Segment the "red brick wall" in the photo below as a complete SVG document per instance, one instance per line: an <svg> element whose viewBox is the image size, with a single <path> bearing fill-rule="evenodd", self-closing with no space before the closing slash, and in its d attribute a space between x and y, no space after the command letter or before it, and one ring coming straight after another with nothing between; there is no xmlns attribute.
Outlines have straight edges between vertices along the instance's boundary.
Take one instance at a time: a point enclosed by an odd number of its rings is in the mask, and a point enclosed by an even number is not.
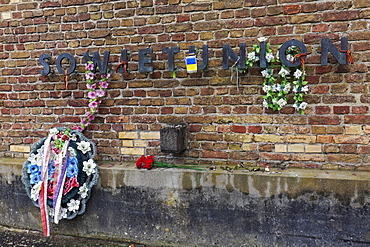
<svg viewBox="0 0 370 247"><path fill-rule="evenodd" d="M68 0L42 1L0 0L0 151L3 156L24 157L29 150L31 144L45 136L52 126L74 126L87 109L86 88L83 78L84 65L82 54L87 51L111 51L110 68L114 69L119 64L121 49L125 48L133 52L128 65L132 72L126 77L115 72L111 78L108 96L104 101L98 117L85 133L96 142L100 159L125 160L135 159L142 154L166 157L159 149L159 129L173 122L189 123L190 135L189 149L174 160L179 163L265 165L343 169L369 169L369 139L370 127L369 104L370 18L370 2L366 0L341 1L251 0L240 1L171 0L118 1L98 0ZM237 53L240 42L246 42L248 53L261 35L268 38L275 53L282 43L293 38L303 42L307 48L306 71L310 89L305 98L309 105L304 115L296 113L291 105L278 112L262 108L262 86L263 78L257 65L244 74L239 74L239 88L236 84L236 72L231 81L231 71L222 69L222 44L229 44ZM55 70L56 57L63 52L71 53L77 60L79 75L72 75L69 80L69 88L65 89L62 75L58 73L42 77L39 72L42 67L37 60L43 52L52 56L51 68ZM341 66L331 57L328 66L320 66L320 40L324 37L330 38L338 47L340 37L348 37L355 64ZM184 58L190 44L200 47L205 44L209 46L209 69L193 74L186 74ZM138 48L153 48L153 72L148 74L138 72ZM162 48L180 46L180 52L175 57L177 79L168 71L167 54L162 54Z"/></svg>

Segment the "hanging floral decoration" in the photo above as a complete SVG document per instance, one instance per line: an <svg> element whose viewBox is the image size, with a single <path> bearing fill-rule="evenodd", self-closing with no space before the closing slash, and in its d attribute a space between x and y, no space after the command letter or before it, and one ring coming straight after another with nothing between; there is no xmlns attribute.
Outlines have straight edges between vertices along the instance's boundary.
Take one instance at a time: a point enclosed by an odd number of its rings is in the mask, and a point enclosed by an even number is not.
<svg viewBox="0 0 370 247"><path fill-rule="evenodd" d="M96 83L97 74L93 72L95 69L93 61L88 61L85 66L86 87L88 91L89 107L89 111L86 114L81 121L80 126L76 126L72 129L76 129L82 131L86 129L91 123L95 119L97 112L98 114L98 109L102 101L102 98L106 95L106 91L109 85L108 80L110 76L109 70L107 74L100 74L100 78Z"/></svg>
<svg viewBox="0 0 370 247"><path fill-rule="evenodd" d="M94 143L85 137L82 133L91 123L98 112L98 108L105 94L108 87L108 83L109 73L100 75L99 81L95 83L94 63L90 61L85 64L86 71L85 74L87 84L89 103L89 109L86 115L81 119L81 125L73 127L72 129L60 127L51 129L46 137L34 144L28 158L23 165L22 174L22 180L25 185L27 193L34 205L40 207L41 218L44 235L49 237L50 233L50 227L49 220L57 224L62 219L71 219L80 214L84 213L87 201L90 197L91 189L97 182L99 176L98 172L98 168L94 160L96 153L96 148Z"/></svg>
<svg viewBox="0 0 370 247"><path fill-rule="evenodd" d="M299 58L301 61L300 65L292 69L281 62L278 56L279 52L275 57L270 47L270 43L266 43L266 56L267 66L261 73L264 79L262 90L267 94L264 97L263 106L266 108L270 108L273 110L280 110L287 105L288 98L287 96L292 90L294 94L294 101L293 106L299 113L303 114L308 104L304 100L304 96L308 91L307 81L305 81L304 64L304 58L301 56L307 54L300 54L297 47L293 46L288 48L285 55L288 60L294 63L295 59ZM247 54L246 65L247 68L252 67L255 62L259 61L260 57L260 45L253 45L253 50ZM278 74L276 77L274 74L276 64L278 64ZM266 41L266 38L261 37L257 41L262 42Z"/></svg>

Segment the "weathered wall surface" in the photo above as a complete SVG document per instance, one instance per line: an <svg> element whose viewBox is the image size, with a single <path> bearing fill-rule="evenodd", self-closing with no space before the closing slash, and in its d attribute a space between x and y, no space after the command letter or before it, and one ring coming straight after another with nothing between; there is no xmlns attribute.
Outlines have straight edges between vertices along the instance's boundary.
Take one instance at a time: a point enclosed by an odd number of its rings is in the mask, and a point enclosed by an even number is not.
<svg viewBox="0 0 370 247"><path fill-rule="evenodd" d="M335 246L368 246L370 242L370 232L367 226L370 219L370 184L368 172L348 172L340 171L322 172L315 170L287 170L273 174L258 172L254 173L217 171L203 172L199 171L174 169L158 169L149 171L133 169L131 164L111 164L100 165L101 181L94 189L85 213L71 220L62 220L59 225L51 225L53 233L83 236L128 239L156 246ZM41 230L39 211L27 196L20 180L22 160L2 159L0 167L0 224L14 227Z"/></svg>
<svg viewBox="0 0 370 247"><path fill-rule="evenodd" d="M96 0L60 0L46 1L0 0L0 120L1 156L23 157L28 152L32 143L45 136L50 128L57 125L75 126L87 109L86 88L83 76L84 68L83 53L96 51L103 55L104 51L111 51L109 68L115 69L120 62L122 49L128 49L132 54L128 66L131 72L126 76L113 72L107 97L104 101L98 117L85 133L97 143L99 159L122 160L136 159L139 155L150 154L165 158L159 147L159 130L168 124L181 122L189 125L190 139L188 150L177 158L175 162L182 163L266 165L342 169L369 169L369 88L370 34L369 30L370 4L367 0L337 1L308 1L286 0L252 1L160 0L130 1ZM239 87L236 82L236 73L222 68L222 44L229 44L238 55L240 43L245 42L248 53L257 42L257 37L267 37L275 54L281 44L293 38L303 42L307 48L306 69L309 91L305 97L308 107L304 115L295 113L292 102L278 113L262 107L264 93L261 89L263 78L257 64L245 74L239 73ZM348 37L355 64L339 66L330 54L329 66L320 66L320 39L328 37L338 48L340 37ZM209 69L193 74L185 73L184 57L190 45L209 47ZM62 52L68 52L76 58L79 74L70 76L68 89L64 87L63 76L56 70L55 61ZM138 49L153 48L152 61L153 73L140 73L138 69ZM175 55L176 79L168 70L168 54L162 54L162 48L179 46L180 52ZM51 67L56 72L47 76L40 76L39 56L44 53L52 56Z"/></svg>

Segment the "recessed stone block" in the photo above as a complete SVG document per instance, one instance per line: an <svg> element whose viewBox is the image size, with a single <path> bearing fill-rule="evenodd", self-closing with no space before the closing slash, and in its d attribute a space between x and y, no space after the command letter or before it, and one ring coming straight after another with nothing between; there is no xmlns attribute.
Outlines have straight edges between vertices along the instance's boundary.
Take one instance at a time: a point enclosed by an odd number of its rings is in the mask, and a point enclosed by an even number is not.
<svg viewBox="0 0 370 247"><path fill-rule="evenodd" d="M161 150L162 152L171 153L182 153L186 148L187 141L188 137L187 132L187 125L183 124L174 124L176 125L169 126L161 129L160 132L160 144Z"/></svg>

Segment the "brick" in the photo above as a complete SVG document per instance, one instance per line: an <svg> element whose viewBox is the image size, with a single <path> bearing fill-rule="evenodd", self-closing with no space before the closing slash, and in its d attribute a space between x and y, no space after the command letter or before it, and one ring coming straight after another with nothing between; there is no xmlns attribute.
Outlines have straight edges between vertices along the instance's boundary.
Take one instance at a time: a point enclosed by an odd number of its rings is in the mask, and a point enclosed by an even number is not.
<svg viewBox="0 0 370 247"><path fill-rule="evenodd" d="M278 144L274 146L276 154L277 153L286 153L288 151L287 146L288 145Z"/></svg>
<svg viewBox="0 0 370 247"><path fill-rule="evenodd" d="M333 137L334 143L343 144L368 144L369 142L369 137L365 136L360 136L342 135L338 135L340 136L335 136Z"/></svg>
<svg viewBox="0 0 370 247"><path fill-rule="evenodd" d="M317 142L320 143L332 143L333 139L333 136L329 135L318 135L317 138Z"/></svg>
<svg viewBox="0 0 370 247"><path fill-rule="evenodd" d="M292 145L287 145L287 152L294 153L303 153L304 151L304 145L294 144Z"/></svg>
<svg viewBox="0 0 370 247"><path fill-rule="evenodd" d="M331 112L331 108L328 106L316 106L315 109L316 114L330 114Z"/></svg>
<svg viewBox="0 0 370 247"><path fill-rule="evenodd" d="M325 157L324 155L316 154L295 154L294 156L293 154L292 160L301 161L312 161L321 162L325 161Z"/></svg>
<svg viewBox="0 0 370 247"><path fill-rule="evenodd" d="M301 6L299 5L288 5L284 6L284 14L288 15L292 14L296 14L300 12L301 8Z"/></svg>
<svg viewBox="0 0 370 247"><path fill-rule="evenodd" d="M227 159L228 157L228 153L224 151L215 151L203 150L201 153L201 157L204 158L216 158Z"/></svg>
<svg viewBox="0 0 370 247"><path fill-rule="evenodd" d="M156 14L165 14L176 13L180 13L182 8L181 7L180 5L170 5L166 6L158 6L155 8Z"/></svg>
<svg viewBox="0 0 370 247"><path fill-rule="evenodd" d="M328 157L328 161L331 162L348 163L359 163L361 160L359 155L351 154L328 154L327 157Z"/></svg>
<svg viewBox="0 0 370 247"><path fill-rule="evenodd" d="M236 133L246 133L246 126L236 125L232 125L232 131Z"/></svg>
<svg viewBox="0 0 370 247"><path fill-rule="evenodd" d="M296 15L290 16L290 23L295 24L310 23L314 23L321 22L322 18L322 15L318 14L304 14L302 15Z"/></svg>
<svg viewBox="0 0 370 247"><path fill-rule="evenodd" d="M118 138L121 139L139 139L139 137L138 132L119 132Z"/></svg>
<svg viewBox="0 0 370 247"><path fill-rule="evenodd" d="M350 113L350 106L334 106L333 109L333 113L336 114L346 114Z"/></svg>
<svg viewBox="0 0 370 247"><path fill-rule="evenodd" d="M143 140L134 140L133 142L133 146L136 147L147 147L147 141Z"/></svg>
<svg viewBox="0 0 370 247"><path fill-rule="evenodd" d="M147 140L159 140L160 138L160 132L158 131L154 131L156 132L140 132L140 139Z"/></svg>
<svg viewBox="0 0 370 247"><path fill-rule="evenodd" d="M248 126L248 132L251 133L262 133L262 126Z"/></svg>
<svg viewBox="0 0 370 247"><path fill-rule="evenodd" d="M328 134L342 134L344 131L342 126L328 126L327 131Z"/></svg>
<svg viewBox="0 0 370 247"><path fill-rule="evenodd" d="M297 143L315 143L316 141L316 136L300 135L287 135L286 138L286 142Z"/></svg>
<svg viewBox="0 0 370 247"><path fill-rule="evenodd" d="M190 21L190 14L180 14L182 15L177 15L176 18L177 22L183 22Z"/></svg>
<svg viewBox="0 0 370 247"><path fill-rule="evenodd" d="M253 140L253 135L245 134L225 134L224 137L224 141L231 142L241 142L245 143L252 142Z"/></svg>
<svg viewBox="0 0 370 247"><path fill-rule="evenodd" d="M263 6L268 6L275 5L277 4L277 0L245 0L244 3L245 7Z"/></svg>
<svg viewBox="0 0 370 247"><path fill-rule="evenodd" d="M340 118L336 116L309 116L308 119L308 124L313 125L336 125L340 124Z"/></svg>
<svg viewBox="0 0 370 247"><path fill-rule="evenodd" d="M122 140L122 146L125 147L134 147L133 140Z"/></svg>
<svg viewBox="0 0 370 247"><path fill-rule="evenodd" d="M358 153L361 154L370 154L370 147L368 146L360 146L358 149Z"/></svg>
<svg viewBox="0 0 370 247"><path fill-rule="evenodd" d="M345 134L348 135L359 135L363 133L362 126L345 126Z"/></svg>
<svg viewBox="0 0 370 247"><path fill-rule="evenodd" d="M243 117L243 121L246 123L260 123L258 124L267 123L272 123L273 121L273 117L271 116L246 116L248 117Z"/></svg>
<svg viewBox="0 0 370 247"><path fill-rule="evenodd" d="M352 113L355 114L363 114L368 113L369 109L369 107L367 106L352 106Z"/></svg>
<svg viewBox="0 0 370 247"><path fill-rule="evenodd" d="M31 151L30 146L18 145L10 145L10 151L13 152L29 153Z"/></svg>
<svg viewBox="0 0 370 247"><path fill-rule="evenodd" d="M236 1L234 0L230 1L224 0L220 0L222 1L214 2L213 5L213 9L220 10L231 9L243 7L243 1Z"/></svg>
<svg viewBox="0 0 370 247"><path fill-rule="evenodd" d="M237 116L219 116L215 118L214 122L217 123L242 123L241 117Z"/></svg>
<svg viewBox="0 0 370 247"><path fill-rule="evenodd" d="M217 128L217 132L222 132L220 133L225 132L230 132L231 130L231 129L230 125L218 125Z"/></svg>
<svg viewBox="0 0 370 247"><path fill-rule="evenodd" d="M271 160L286 161L291 160L291 156L288 154L284 154L268 153L260 153L260 160Z"/></svg>
<svg viewBox="0 0 370 247"><path fill-rule="evenodd" d="M344 123L347 124L370 124L370 116L358 115L345 115L344 118Z"/></svg>
<svg viewBox="0 0 370 247"><path fill-rule="evenodd" d="M280 143L284 142L284 138L283 136L271 135L266 135L263 134L259 135L255 135L254 137L254 141L259 142L265 142Z"/></svg>
<svg viewBox="0 0 370 247"><path fill-rule="evenodd" d="M275 16L271 17L257 18L255 21L255 26L270 26L279 25L283 25L288 23L288 17L284 16Z"/></svg>
<svg viewBox="0 0 370 247"><path fill-rule="evenodd" d="M302 12L306 12L304 13L311 12L316 12L318 11L318 7L317 4L313 3L314 4L306 4L302 5Z"/></svg>
<svg viewBox="0 0 370 247"><path fill-rule="evenodd" d="M350 11L343 11L327 12L323 13L323 21L344 21L351 20L359 18L360 11L358 10L354 10Z"/></svg>
<svg viewBox="0 0 370 247"><path fill-rule="evenodd" d="M370 3L368 1L364 0L354 0L353 3L353 4L355 8L359 8L370 7Z"/></svg>
<svg viewBox="0 0 370 247"><path fill-rule="evenodd" d="M340 148L340 153L357 153L355 154L359 153L357 151L357 145L341 145Z"/></svg>
<svg viewBox="0 0 370 247"><path fill-rule="evenodd" d="M320 145L306 145L305 148L305 152L308 153L321 153L322 151L322 146Z"/></svg>
<svg viewBox="0 0 370 247"><path fill-rule="evenodd" d="M128 148L125 147L121 148L121 154L124 155L144 155L145 149L143 148Z"/></svg>
<svg viewBox="0 0 370 247"><path fill-rule="evenodd" d="M259 156L258 152L250 151L246 151L248 152L231 152L229 156L231 158L229 159L240 160L251 160L253 161L258 159L259 157Z"/></svg>

